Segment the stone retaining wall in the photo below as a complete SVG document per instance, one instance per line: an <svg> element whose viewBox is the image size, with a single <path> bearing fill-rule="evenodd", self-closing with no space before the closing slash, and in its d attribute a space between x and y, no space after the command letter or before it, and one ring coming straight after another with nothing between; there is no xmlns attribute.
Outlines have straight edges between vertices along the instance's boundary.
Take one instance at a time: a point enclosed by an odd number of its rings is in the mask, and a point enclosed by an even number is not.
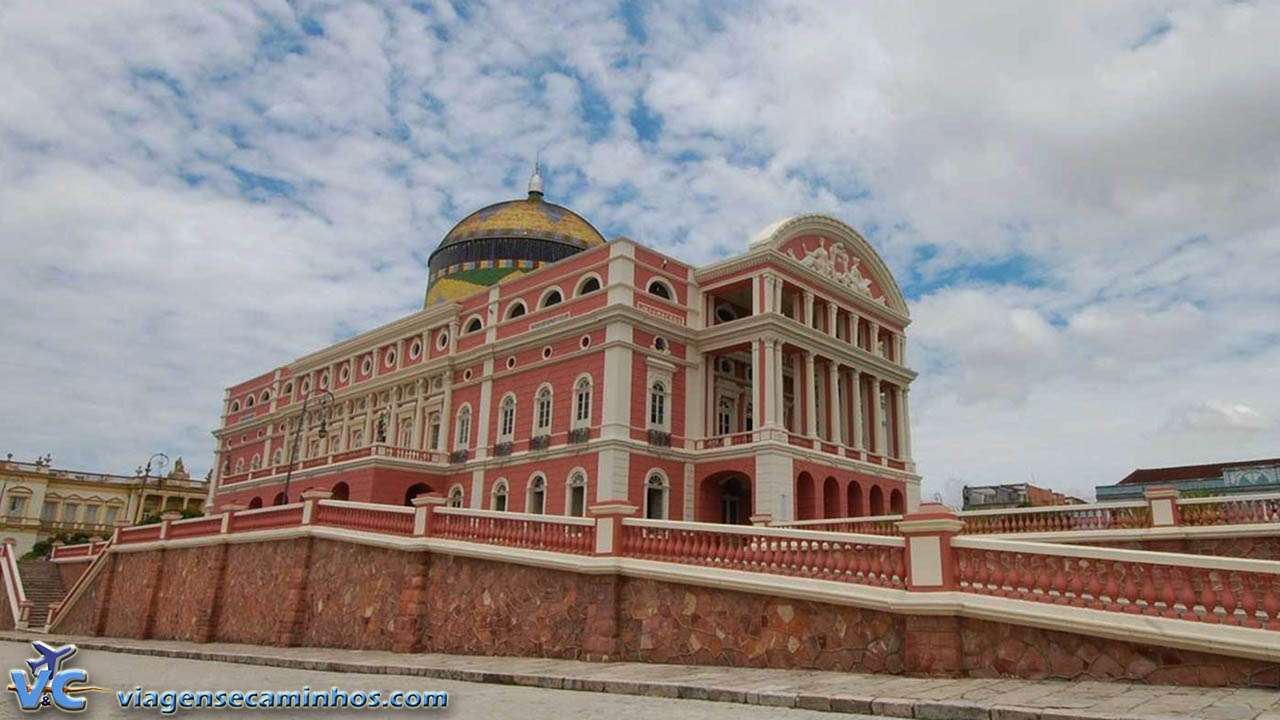
<svg viewBox="0 0 1280 720"><path fill-rule="evenodd" d="M917 616L614 574L593 575L449 555L391 549L325 539L294 539L109 554L105 565L54 629L66 634L489 655L853 671L919 675L1120 680L1170 684L1280 687L1280 665L994 622L943 616Z"/></svg>

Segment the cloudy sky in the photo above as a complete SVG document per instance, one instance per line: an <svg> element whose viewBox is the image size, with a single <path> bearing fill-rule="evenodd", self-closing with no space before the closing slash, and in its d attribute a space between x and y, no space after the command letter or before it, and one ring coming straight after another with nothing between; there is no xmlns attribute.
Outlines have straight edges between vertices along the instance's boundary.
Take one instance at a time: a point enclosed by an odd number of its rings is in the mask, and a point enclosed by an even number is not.
<svg viewBox="0 0 1280 720"><path fill-rule="evenodd" d="M200 476L209 467L223 387L421 307L427 256L451 224L476 206L522 194L533 156L541 151L551 198L576 208L610 236L622 234L700 264L740 250L758 227L798 211L830 212L862 230L892 266L912 304L909 361L922 373L912 393L915 453L929 493L955 497L959 484L1029 481L1086 494L1137 467L1280 455L1280 3L1219 2L919 3L270 2L160 3L138 0L0 2L0 294L5 342L0 357L0 450L26 460L50 451L59 466L127 472L157 449L182 456Z"/></svg>

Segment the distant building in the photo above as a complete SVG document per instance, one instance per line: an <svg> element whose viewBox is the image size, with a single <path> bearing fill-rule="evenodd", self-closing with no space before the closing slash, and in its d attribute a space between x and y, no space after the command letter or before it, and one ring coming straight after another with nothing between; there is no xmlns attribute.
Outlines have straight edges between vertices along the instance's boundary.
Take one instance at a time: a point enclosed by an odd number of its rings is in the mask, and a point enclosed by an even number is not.
<svg viewBox="0 0 1280 720"><path fill-rule="evenodd" d="M1144 487L1154 485L1170 485L1184 494L1194 494L1205 495L1280 491L1280 457L1246 461L1234 461L1197 465L1136 469L1115 485L1097 487L1096 494L1099 501L1131 500L1142 498Z"/></svg>
<svg viewBox="0 0 1280 720"><path fill-rule="evenodd" d="M963 490L964 510L973 510L1078 504L1084 504L1084 500L1026 483L980 486L966 486Z"/></svg>
<svg viewBox="0 0 1280 720"><path fill-rule="evenodd" d="M0 460L0 537L15 537L17 553L28 552L36 542L60 533L106 534L112 532L119 520L134 524L147 514L155 515L167 509L201 511L208 487L207 483L192 481L178 464L169 476L147 478L57 469L51 467L44 458L33 463Z"/></svg>

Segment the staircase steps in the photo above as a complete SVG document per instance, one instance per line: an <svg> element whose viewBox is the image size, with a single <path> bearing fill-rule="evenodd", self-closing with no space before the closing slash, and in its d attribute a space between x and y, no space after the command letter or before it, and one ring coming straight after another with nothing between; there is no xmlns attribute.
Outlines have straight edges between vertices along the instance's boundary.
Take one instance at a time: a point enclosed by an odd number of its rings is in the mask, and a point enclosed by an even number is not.
<svg viewBox="0 0 1280 720"><path fill-rule="evenodd" d="M58 566L54 563L46 560L31 560L18 562L19 570L26 598L31 604L28 620L28 627L32 629L44 629L51 605L62 600L65 595L61 573Z"/></svg>

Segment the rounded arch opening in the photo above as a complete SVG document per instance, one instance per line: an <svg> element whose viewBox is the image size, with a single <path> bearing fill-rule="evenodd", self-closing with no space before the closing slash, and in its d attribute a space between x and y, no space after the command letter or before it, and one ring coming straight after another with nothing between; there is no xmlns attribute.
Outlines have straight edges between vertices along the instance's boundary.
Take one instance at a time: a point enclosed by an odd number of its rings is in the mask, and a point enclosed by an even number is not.
<svg viewBox="0 0 1280 720"><path fill-rule="evenodd" d="M905 498L903 492L899 489L893 489L890 494L889 510L891 514L903 514L905 510Z"/></svg>
<svg viewBox="0 0 1280 720"><path fill-rule="evenodd" d="M415 483L407 488L405 492L403 505L408 506L413 506L412 499L421 494L432 492L431 486L425 483Z"/></svg>
<svg viewBox="0 0 1280 720"><path fill-rule="evenodd" d="M814 484L812 476L806 472L801 472L796 478L795 499L795 515L798 520L814 519L816 515Z"/></svg>
<svg viewBox="0 0 1280 720"><path fill-rule="evenodd" d="M593 274L587 276L581 280L577 289L574 295L583 295L601 290L601 282L598 276Z"/></svg>
<svg viewBox="0 0 1280 720"><path fill-rule="evenodd" d="M344 501L349 500L350 494L350 490L349 485L345 482L337 482L331 489L332 494L331 499Z"/></svg>
<svg viewBox="0 0 1280 720"><path fill-rule="evenodd" d="M843 517L838 481L833 476L829 476L824 480L823 487L823 518L836 518Z"/></svg>
<svg viewBox="0 0 1280 720"><path fill-rule="evenodd" d="M275 496L273 500L273 506L279 506L287 504L287 497L284 492L278 492Z"/></svg>
<svg viewBox="0 0 1280 720"><path fill-rule="evenodd" d="M263 507L263 498L256 496L249 501L248 506L249 509L255 509Z"/></svg>
<svg viewBox="0 0 1280 720"><path fill-rule="evenodd" d="M700 484L699 501L695 511L698 521L728 524L750 524L750 518L753 513L751 478L745 473L737 471L725 471L705 477Z"/></svg>
<svg viewBox="0 0 1280 720"><path fill-rule="evenodd" d="M884 496L882 488L878 485L873 485L870 490L869 497L870 514L873 516L885 515Z"/></svg>
<svg viewBox="0 0 1280 720"><path fill-rule="evenodd" d="M847 488L846 495L848 517L859 517L865 514L862 488L859 482L855 480L850 482Z"/></svg>

